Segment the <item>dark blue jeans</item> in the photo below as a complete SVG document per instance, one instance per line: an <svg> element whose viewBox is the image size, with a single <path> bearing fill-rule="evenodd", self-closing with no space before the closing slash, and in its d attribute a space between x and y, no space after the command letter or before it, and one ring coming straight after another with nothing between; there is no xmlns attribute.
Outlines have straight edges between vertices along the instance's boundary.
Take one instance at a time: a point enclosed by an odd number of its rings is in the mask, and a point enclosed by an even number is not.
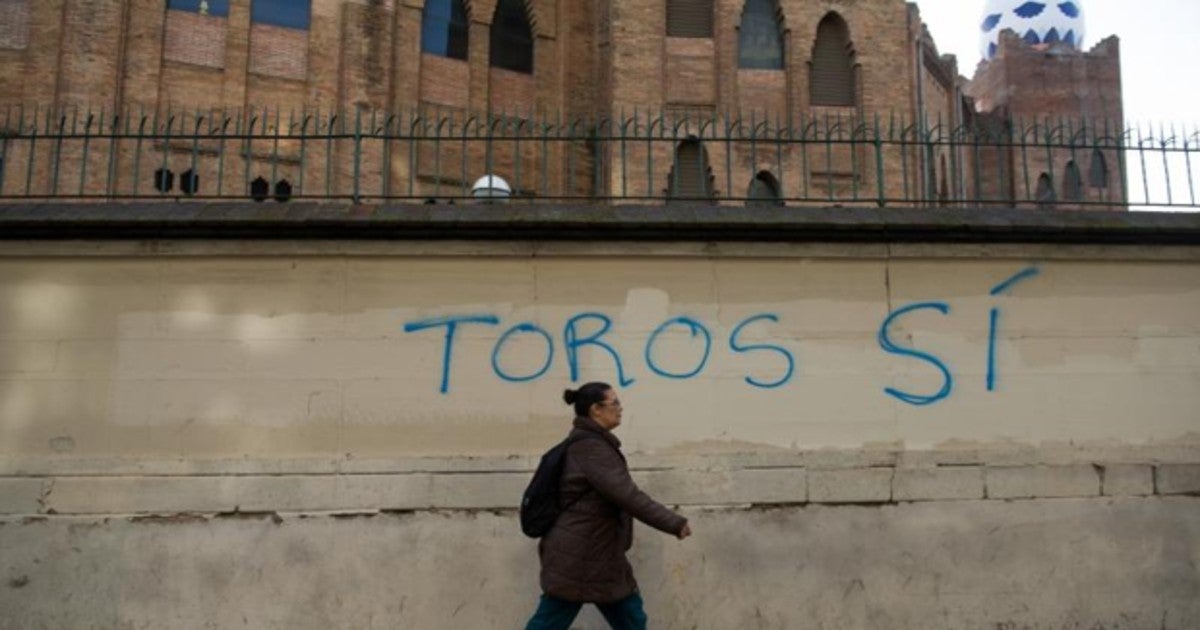
<svg viewBox="0 0 1200 630"><path fill-rule="evenodd" d="M580 611L582 604L564 601L547 595L542 595L538 608L527 624L524 630L567 630ZM643 601L639 594L635 593L626 598L615 602L596 605L613 630L645 630L647 626L647 617L643 609Z"/></svg>

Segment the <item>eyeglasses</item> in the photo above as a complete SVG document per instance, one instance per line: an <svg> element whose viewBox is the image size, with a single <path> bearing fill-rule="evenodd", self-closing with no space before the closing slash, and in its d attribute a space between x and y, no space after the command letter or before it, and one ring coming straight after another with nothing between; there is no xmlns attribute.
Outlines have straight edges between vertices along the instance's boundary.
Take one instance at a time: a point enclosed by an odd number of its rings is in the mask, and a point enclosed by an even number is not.
<svg viewBox="0 0 1200 630"><path fill-rule="evenodd" d="M598 404L615 407L616 408L623 408L621 403L619 399L615 399L610 401L606 400L604 401L600 401L596 404Z"/></svg>

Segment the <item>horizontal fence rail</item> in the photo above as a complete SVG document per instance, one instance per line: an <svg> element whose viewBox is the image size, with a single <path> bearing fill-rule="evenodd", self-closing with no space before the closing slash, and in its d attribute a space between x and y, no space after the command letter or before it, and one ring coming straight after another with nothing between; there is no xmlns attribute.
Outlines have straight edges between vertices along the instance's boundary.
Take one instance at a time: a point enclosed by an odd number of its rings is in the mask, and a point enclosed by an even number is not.
<svg viewBox="0 0 1200 630"><path fill-rule="evenodd" d="M937 118L915 121L896 114L866 114L851 108L830 108L789 119L759 114L686 111L620 112L605 118L525 112L474 113L424 108L398 112L366 111L197 110L119 111L12 106L0 114L0 199L248 199L283 202L295 199L400 200L439 202L465 201L492 194L486 174L500 177L510 186L512 202L587 201L621 203L691 201L755 205L927 206L966 207L985 205L1078 208L1197 208L1195 155L1200 136L1196 127L1122 125L1119 121L1064 119L1015 120L972 114L964 124L951 124Z"/></svg>

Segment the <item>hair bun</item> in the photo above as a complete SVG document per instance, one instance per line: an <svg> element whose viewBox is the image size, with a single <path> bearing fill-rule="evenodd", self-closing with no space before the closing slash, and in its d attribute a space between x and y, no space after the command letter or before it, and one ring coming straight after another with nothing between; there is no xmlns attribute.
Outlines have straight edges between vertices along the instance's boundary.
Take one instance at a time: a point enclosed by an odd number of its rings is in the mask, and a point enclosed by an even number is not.
<svg viewBox="0 0 1200 630"><path fill-rule="evenodd" d="M578 397L578 390L566 389L563 394L563 398L566 404L570 405L575 404Z"/></svg>

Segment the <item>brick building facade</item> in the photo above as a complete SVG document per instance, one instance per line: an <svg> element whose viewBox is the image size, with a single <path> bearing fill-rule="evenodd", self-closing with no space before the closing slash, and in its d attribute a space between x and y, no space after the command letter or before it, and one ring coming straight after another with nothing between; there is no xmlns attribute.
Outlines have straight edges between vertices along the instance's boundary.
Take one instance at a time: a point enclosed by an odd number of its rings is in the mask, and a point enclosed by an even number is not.
<svg viewBox="0 0 1200 630"><path fill-rule="evenodd" d="M146 194L162 175L195 177L197 194L242 195L255 179L276 186L285 181L298 194L423 197L459 194L486 171L501 174L522 196L630 198L697 197L738 205L746 200L883 198L945 203L966 199L1026 200L1014 171L1023 156L969 146L983 134L956 140L944 130L1005 129L1016 116L1103 117L1121 128L1119 56L1114 40L1089 53L1065 49L1035 50L1014 40L970 82L960 77L956 59L939 54L914 5L896 0L60 0L0 0L0 109L10 105L0 191L10 194L60 193L64 188L98 196ZM10 140L37 128L45 137L68 127L105 129L109 131L48 145ZM1037 91L1036 80L1053 72L1068 75L1059 99ZM1058 181L1062 155L1032 164ZM879 129L900 141L880 147L860 140ZM1111 172L1119 161L1115 151L1103 155ZM549 142L548 127L570 133ZM1016 76L1016 65L1043 68ZM382 134L386 140L364 143L357 138ZM1109 190L1109 200L1123 201L1123 190ZM10 113L23 106L17 126ZM32 107L42 116L25 122ZM638 140L598 142L597 137Z"/></svg>

